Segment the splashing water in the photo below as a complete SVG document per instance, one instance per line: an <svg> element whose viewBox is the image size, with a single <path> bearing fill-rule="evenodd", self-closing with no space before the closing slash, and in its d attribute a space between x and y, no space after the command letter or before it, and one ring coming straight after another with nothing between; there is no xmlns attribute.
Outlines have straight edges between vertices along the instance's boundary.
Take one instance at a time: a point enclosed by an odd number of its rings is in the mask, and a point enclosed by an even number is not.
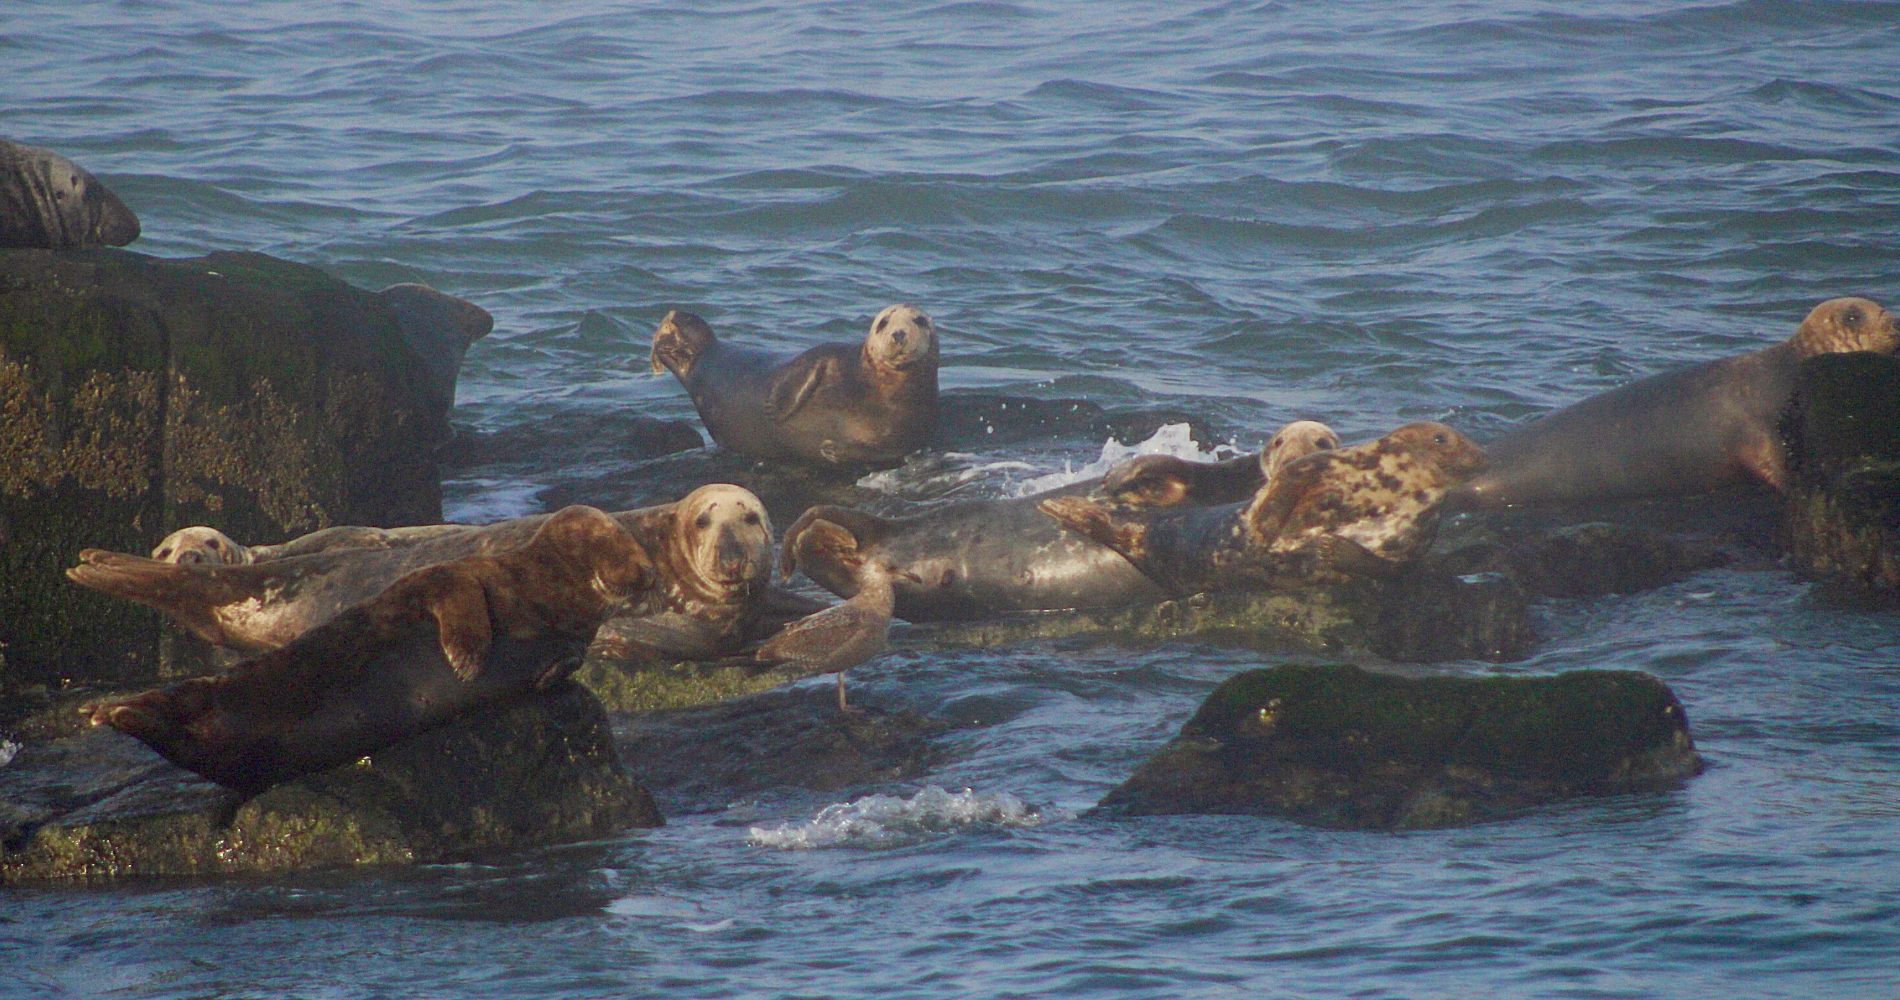
<svg viewBox="0 0 1900 1000"><path fill-rule="evenodd" d="M827 806L810 821L800 824L782 824L773 829L752 826L747 840L754 845L791 850L838 846L890 847L975 825L1030 828L1051 820L1072 818L1065 810L1039 811L1010 793L980 794L968 788L954 793L929 785L908 799L878 794Z"/></svg>
<svg viewBox="0 0 1900 1000"><path fill-rule="evenodd" d="M1193 462L1213 462L1223 457L1218 449L1214 452L1202 451L1192 437L1190 424L1165 424L1146 440L1131 446L1110 437L1104 442L1099 459L1076 470L1065 461L1065 471L1054 472L1024 480L1014 487L1013 496L1027 496L1101 476L1116 465L1132 457L1157 454L1171 455Z"/></svg>

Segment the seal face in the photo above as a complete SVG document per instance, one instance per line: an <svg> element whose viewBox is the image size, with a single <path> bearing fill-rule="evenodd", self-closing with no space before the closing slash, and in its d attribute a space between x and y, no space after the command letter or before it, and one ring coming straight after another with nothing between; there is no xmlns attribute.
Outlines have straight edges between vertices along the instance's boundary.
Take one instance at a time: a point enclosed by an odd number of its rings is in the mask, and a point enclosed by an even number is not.
<svg viewBox="0 0 1900 1000"><path fill-rule="evenodd" d="M113 192L77 164L50 150L0 139L0 247L62 250L125 245L141 235L138 219Z"/></svg>
<svg viewBox="0 0 1900 1000"><path fill-rule="evenodd" d="M1180 595L1235 586L1281 587L1346 581L1358 576L1390 573L1426 549L1436 529L1438 507L1448 490L1484 467L1484 454L1477 446L1445 425L1426 422L1406 425L1376 441L1354 447L1317 451L1287 463L1247 502L1215 507L1125 512L1083 497L1060 497L1042 501L1039 509L1064 527L1114 549L1171 593Z"/></svg>
<svg viewBox="0 0 1900 1000"><path fill-rule="evenodd" d="M471 708L545 687L568 673L605 616L653 584L652 564L634 538L612 518L591 507L575 506L544 517L528 542L502 552L475 554L408 573L371 600L349 609L284 646L225 672L85 708L94 724L109 724L140 739L173 761L228 786L250 793L288 778L340 764L442 723Z"/></svg>
<svg viewBox="0 0 1900 1000"><path fill-rule="evenodd" d="M1793 398L1800 360L1816 354L1863 350L1892 355L1900 343L1894 315L1866 298L1838 298L1816 305L1788 341L1755 352L1652 376L1584 400L1503 435L1487 445L1491 469L1456 492L1459 501L1486 507L1690 494L1755 482L1780 492L1788 486L1788 456L1777 426Z"/></svg>
<svg viewBox="0 0 1900 1000"><path fill-rule="evenodd" d="M1116 505L1133 508L1157 508L1187 505L1215 505L1236 502L1250 497L1285 463L1315 451L1340 447L1338 437L1325 423L1302 419L1285 425L1264 445L1258 456L1245 456L1215 463L1193 462L1169 455L1150 455L1134 457L1111 468L1103 478L1100 491L1103 499Z"/></svg>
<svg viewBox="0 0 1900 1000"><path fill-rule="evenodd" d="M917 307L901 304L888 307L876 315L863 346L821 345L785 360L760 350L723 344L702 318L676 310L668 313L656 331L650 356L653 371L671 370L687 390L716 443L750 457L832 464L894 464L931 441L936 427L938 346L933 322Z"/></svg>
<svg viewBox="0 0 1900 1000"><path fill-rule="evenodd" d="M153 550L151 559L172 564L247 565L252 564L253 557L250 549L234 541L218 530L207 526L191 526L171 533Z"/></svg>

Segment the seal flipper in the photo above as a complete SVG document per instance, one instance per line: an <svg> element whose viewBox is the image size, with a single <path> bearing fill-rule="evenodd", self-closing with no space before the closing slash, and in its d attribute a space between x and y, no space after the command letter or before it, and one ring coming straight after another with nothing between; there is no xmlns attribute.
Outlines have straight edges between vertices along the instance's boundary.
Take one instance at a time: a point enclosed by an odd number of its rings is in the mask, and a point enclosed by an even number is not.
<svg viewBox="0 0 1900 1000"><path fill-rule="evenodd" d="M87 549L80 552L81 564L65 571L70 580L90 589L153 607L172 616L177 622L204 640L221 645L230 644L214 609L250 599L263 598L266 577L242 571L249 568L171 563L97 549Z"/></svg>
<svg viewBox="0 0 1900 1000"><path fill-rule="evenodd" d="M774 374L771 387L766 401L768 411L775 420L783 422L791 418L812 396L819 386L838 377L836 359L828 355L809 352L788 362L786 366Z"/></svg>
<svg viewBox="0 0 1900 1000"><path fill-rule="evenodd" d="M821 504L808 508L785 534L781 546L780 571L788 579L795 570L803 568L811 577L813 568L837 563L851 579L856 577L867 551L889 536L892 527L884 519L852 509L835 505Z"/></svg>
<svg viewBox="0 0 1900 1000"><path fill-rule="evenodd" d="M1117 521L1113 512L1102 504L1083 497L1056 497L1038 503L1039 509L1067 529L1114 550L1139 567L1148 559L1147 543L1148 525L1139 522Z"/></svg>
<svg viewBox="0 0 1900 1000"><path fill-rule="evenodd" d="M444 576L450 585L433 589L426 601L427 609L436 620L444 657L457 676L466 682L474 679L481 670L493 640L487 592L480 582L465 576Z"/></svg>

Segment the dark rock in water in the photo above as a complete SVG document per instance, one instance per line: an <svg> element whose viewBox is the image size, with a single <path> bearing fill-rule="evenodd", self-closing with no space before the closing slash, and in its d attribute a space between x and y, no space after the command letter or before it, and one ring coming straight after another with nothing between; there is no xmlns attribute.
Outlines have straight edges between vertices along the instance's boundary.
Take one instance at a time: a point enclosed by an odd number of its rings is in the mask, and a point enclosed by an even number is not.
<svg viewBox="0 0 1900 1000"><path fill-rule="evenodd" d="M1679 538L1627 524L1592 522L1545 530L1526 530L1505 525L1491 525L1487 536L1477 540L1449 540L1445 551L1430 558L1432 567L1464 576L1491 573L1511 577L1528 593L1539 597L1576 598L1635 593L1678 582L1694 571L1726 565L1730 558L1708 541Z"/></svg>
<svg viewBox="0 0 1900 1000"><path fill-rule="evenodd" d="M1888 596L1900 595L1900 358L1862 352L1818 356L1802 362L1796 400L1783 426L1794 458L1794 483L1787 498L1786 520L1792 560L1798 569L1861 594Z"/></svg>
<svg viewBox="0 0 1900 1000"><path fill-rule="evenodd" d="M628 777L616 753L600 703L576 685L562 684L535 698L482 710L356 762L280 785L248 800L169 763L131 737L103 727L49 743L27 746L0 774L0 882L99 877L261 873L320 867L432 862L480 851L599 838L631 826L657 826L663 822L649 795Z"/></svg>
<svg viewBox="0 0 1900 1000"><path fill-rule="evenodd" d="M1101 441L1111 436L1125 444L1135 444L1149 438L1165 424L1188 423L1192 438L1204 448L1211 447L1216 440L1205 419L1182 411L1167 409L1108 409L1084 399L1047 399L982 392L954 391L941 394L937 441L946 448L969 448L1055 438Z"/></svg>
<svg viewBox="0 0 1900 1000"><path fill-rule="evenodd" d="M0 688L83 680L131 682L197 669L198 663L161 665L161 630L155 612L70 585L62 573L87 546L142 554L177 527L204 523L252 543L271 543L335 524L390 526L440 522L440 484L433 451L448 435L445 406L422 361L408 349L399 318L381 298L308 267L253 253L218 253L196 259L162 259L124 251L0 250L0 399L6 400L0 438L0 634L7 658Z"/></svg>
<svg viewBox="0 0 1900 1000"><path fill-rule="evenodd" d="M1102 800L1101 807L1135 815L1201 813L1281 816L1309 825L1353 829L1395 829L1453 826L1501 818L1532 806L1573 797L1673 788L1702 770L1682 708L1669 688L1649 674L1621 671L1579 671L1545 677L1398 677L1347 666L1283 666L1246 672L1223 682L1171 742Z"/></svg>
<svg viewBox="0 0 1900 1000"><path fill-rule="evenodd" d="M1131 608L1058 611L1003 616L978 622L947 622L907 627L893 634L893 644L937 646L1002 646L1026 641L1096 634L1139 643L1186 639L1272 651L1294 648L1334 654L1374 654L1393 660L1424 662L1453 659L1514 660L1527 656L1536 638L1525 594L1510 580L1492 573L1468 579L1417 567L1391 580L1280 590L1229 590Z"/></svg>
<svg viewBox="0 0 1900 1000"><path fill-rule="evenodd" d="M830 792L861 785L913 778L926 772L936 758L929 740L949 729L948 725L907 711L887 712L870 706L853 713L839 713L834 692L827 688L770 693L693 708L639 714L618 718L615 729L628 767L674 811L716 809L736 798L783 788Z"/></svg>

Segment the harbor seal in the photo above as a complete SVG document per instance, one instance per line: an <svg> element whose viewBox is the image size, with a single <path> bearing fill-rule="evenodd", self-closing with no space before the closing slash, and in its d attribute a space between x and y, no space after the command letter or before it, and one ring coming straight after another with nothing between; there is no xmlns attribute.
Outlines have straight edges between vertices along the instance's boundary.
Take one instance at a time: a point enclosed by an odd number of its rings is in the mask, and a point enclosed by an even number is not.
<svg viewBox="0 0 1900 1000"><path fill-rule="evenodd" d="M1285 463L1316 451L1340 447L1338 435L1327 425L1313 420L1298 420L1283 426L1258 453L1214 463L1192 462L1170 455L1150 455L1135 457L1112 467L1102 479L1101 492L1105 500L1127 507L1144 508L1227 504L1248 498Z"/></svg>
<svg viewBox="0 0 1900 1000"><path fill-rule="evenodd" d="M1788 457L1777 426L1792 400L1800 360L1817 354L1857 351L1893 354L1900 342L1894 314L1865 298L1836 298L1814 307L1788 341L1752 353L1652 376L1589 398L1489 441L1490 470L1455 491L1455 502L1483 507L1616 499L1668 494L1690 494L1755 482L1781 492L1788 486Z"/></svg>
<svg viewBox="0 0 1900 1000"><path fill-rule="evenodd" d="M83 586L157 608L197 636L224 648L253 653L277 649L349 608L377 596L397 579L424 567L473 555L497 554L528 541L551 515L538 515L482 526L429 526L411 529L335 529L326 541L317 533L285 544L315 550L236 566L165 562L98 550L85 550L67 576ZM772 537L763 506L752 494L734 485L703 486L679 502L610 515L641 545L659 578L645 600L614 621L651 615L651 621L626 625L666 649L724 648L740 642L770 575ZM383 544L345 544L353 540L379 539ZM267 547L252 547L253 557Z"/></svg>
<svg viewBox="0 0 1900 1000"><path fill-rule="evenodd" d="M1172 595L1183 595L1238 586L1275 587L1341 582L1360 576L1386 574L1410 561L1428 547L1436 528L1438 508L1446 492L1485 467L1483 450L1443 423L1422 422L1405 425L1375 441L1347 448L1315 452L1285 465L1248 501L1223 506L1126 512L1084 497L1059 497L1040 502L1039 509L1069 530L1116 551Z"/></svg>
<svg viewBox="0 0 1900 1000"><path fill-rule="evenodd" d="M138 218L112 191L72 161L50 150L0 139L0 248L30 248L62 250L125 245L140 237Z"/></svg>
<svg viewBox="0 0 1900 1000"><path fill-rule="evenodd" d="M545 518L526 543L501 553L471 555L408 573L374 598L344 612L284 646L215 676L202 677L84 708L93 724L110 725L140 739L174 762L241 792L253 793L283 780L344 763L490 702L544 688L571 671L602 620L653 584L652 568L639 544L613 519L592 507L571 506Z"/></svg>
<svg viewBox="0 0 1900 1000"><path fill-rule="evenodd" d="M938 345L933 323L920 309L899 303L877 313L863 346L826 344L786 359L762 350L723 344L703 318L676 310L666 314L654 336L650 358L654 373L670 370L685 387L713 439L724 448L756 458L832 464L896 465L908 454L928 445L936 432Z"/></svg>

